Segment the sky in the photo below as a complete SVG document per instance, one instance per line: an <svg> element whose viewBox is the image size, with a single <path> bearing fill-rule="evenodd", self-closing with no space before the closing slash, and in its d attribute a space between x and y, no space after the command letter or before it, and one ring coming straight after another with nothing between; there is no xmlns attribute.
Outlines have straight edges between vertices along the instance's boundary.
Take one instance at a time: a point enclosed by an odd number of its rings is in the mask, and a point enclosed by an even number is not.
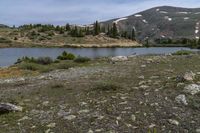
<svg viewBox="0 0 200 133"><path fill-rule="evenodd" d="M170 6L174 6L192 8L200 8L200 0L0 0L0 23L3 24L10 25L10 26L14 25L18 26L24 24L37 23L50 24L59 25L63 25L67 23L74 24L92 24L95 20L102 21L127 16L153 7L166 5Z"/></svg>

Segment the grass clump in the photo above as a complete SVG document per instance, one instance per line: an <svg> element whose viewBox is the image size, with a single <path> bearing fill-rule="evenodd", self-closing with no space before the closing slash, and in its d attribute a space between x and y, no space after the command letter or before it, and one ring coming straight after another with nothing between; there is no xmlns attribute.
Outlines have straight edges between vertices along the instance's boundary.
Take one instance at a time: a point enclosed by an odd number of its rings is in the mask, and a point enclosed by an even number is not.
<svg viewBox="0 0 200 133"><path fill-rule="evenodd" d="M71 53L67 53L65 50L61 55L57 57L57 59L62 60L74 60L75 59L75 55Z"/></svg>
<svg viewBox="0 0 200 133"><path fill-rule="evenodd" d="M77 63L82 63L89 62L91 59L87 57L83 57L79 56L73 61Z"/></svg>
<svg viewBox="0 0 200 133"><path fill-rule="evenodd" d="M178 51L174 53L171 54L173 55L189 55L193 54L193 52L188 50L181 50L179 51Z"/></svg>
<svg viewBox="0 0 200 133"><path fill-rule="evenodd" d="M93 90L100 91L116 91L120 89L121 89L121 87L115 84L111 83L102 83L100 84L99 84L93 88Z"/></svg>

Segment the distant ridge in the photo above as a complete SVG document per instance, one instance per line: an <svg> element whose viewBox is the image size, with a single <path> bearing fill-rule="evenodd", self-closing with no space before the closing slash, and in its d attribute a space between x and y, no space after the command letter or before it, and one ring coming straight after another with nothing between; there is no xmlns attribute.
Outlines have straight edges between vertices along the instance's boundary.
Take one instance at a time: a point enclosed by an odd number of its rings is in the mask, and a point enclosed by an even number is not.
<svg viewBox="0 0 200 133"><path fill-rule="evenodd" d="M117 22L117 24L119 31L127 31L130 33L133 27L136 29L137 37L137 39L142 40L146 38L154 39L157 38L173 38L171 39L178 38L194 38L198 39L200 35L200 8L189 8L177 7L165 6L161 6L159 7L155 7L135 14L125 17L114 19L108 21L102 22L102 25L112 25L113 22Z"/></svg>

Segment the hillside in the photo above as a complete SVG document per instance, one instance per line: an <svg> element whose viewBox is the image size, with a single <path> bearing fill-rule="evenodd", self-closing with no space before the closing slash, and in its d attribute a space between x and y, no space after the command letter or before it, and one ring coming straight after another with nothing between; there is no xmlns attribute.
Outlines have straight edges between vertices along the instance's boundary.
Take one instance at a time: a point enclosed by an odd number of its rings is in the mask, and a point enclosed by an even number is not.
<svg viewBox="0 0 200 133"><path fill-rule="evenodd" d="M69 25L65 26L61 26L45 25L38 24L34 25L30 24L31 25L25 25L15 28L5 27L0 27L0 47L131 47L140 46L140 44L135 41L121 37L116 37L114 38L109 36L105 33L99 31L98 35L93 35L93 31L92 27L85 27Z"/></svg>
<svg viewBox="0 0 200 133"><path fill-rule="evenodd" d="M200 35L199 33L200 23L200 8L193 9L174 7L167 6L163 6L161 7L157 7L144 11L125 17L115 19L107 21L102 23L102 25L110 25L114 22L117 23L118 28L120 32L124 31L128 31L130 35L130 33L133 28L135 28L137 35L137 39L142 40L146 38L154 39L163 38L170 38L174 39L181 38L194 38L198 39Z"/></svg>

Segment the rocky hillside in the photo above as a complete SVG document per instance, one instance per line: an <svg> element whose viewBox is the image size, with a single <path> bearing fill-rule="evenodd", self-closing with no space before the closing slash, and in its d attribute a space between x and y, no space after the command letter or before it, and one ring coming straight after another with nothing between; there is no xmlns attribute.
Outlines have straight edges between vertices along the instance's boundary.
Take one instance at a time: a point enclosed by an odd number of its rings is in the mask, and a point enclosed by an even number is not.
<svg viewBox="0 0 200 133"><path fill-rule="evenodd" d="M148 37L149 38L153 39L158 38L173 38L171 39L180 38L199 38L200 18L200 8L192 9L175 7L163 6L161 7L157 7L141 12L125 17L111 20L101 23L104 25L110 25L114 22L116 23L120 31L127 31L131 32L133 28L135 28L137 35L137 39L143 40Z"/></svg>

